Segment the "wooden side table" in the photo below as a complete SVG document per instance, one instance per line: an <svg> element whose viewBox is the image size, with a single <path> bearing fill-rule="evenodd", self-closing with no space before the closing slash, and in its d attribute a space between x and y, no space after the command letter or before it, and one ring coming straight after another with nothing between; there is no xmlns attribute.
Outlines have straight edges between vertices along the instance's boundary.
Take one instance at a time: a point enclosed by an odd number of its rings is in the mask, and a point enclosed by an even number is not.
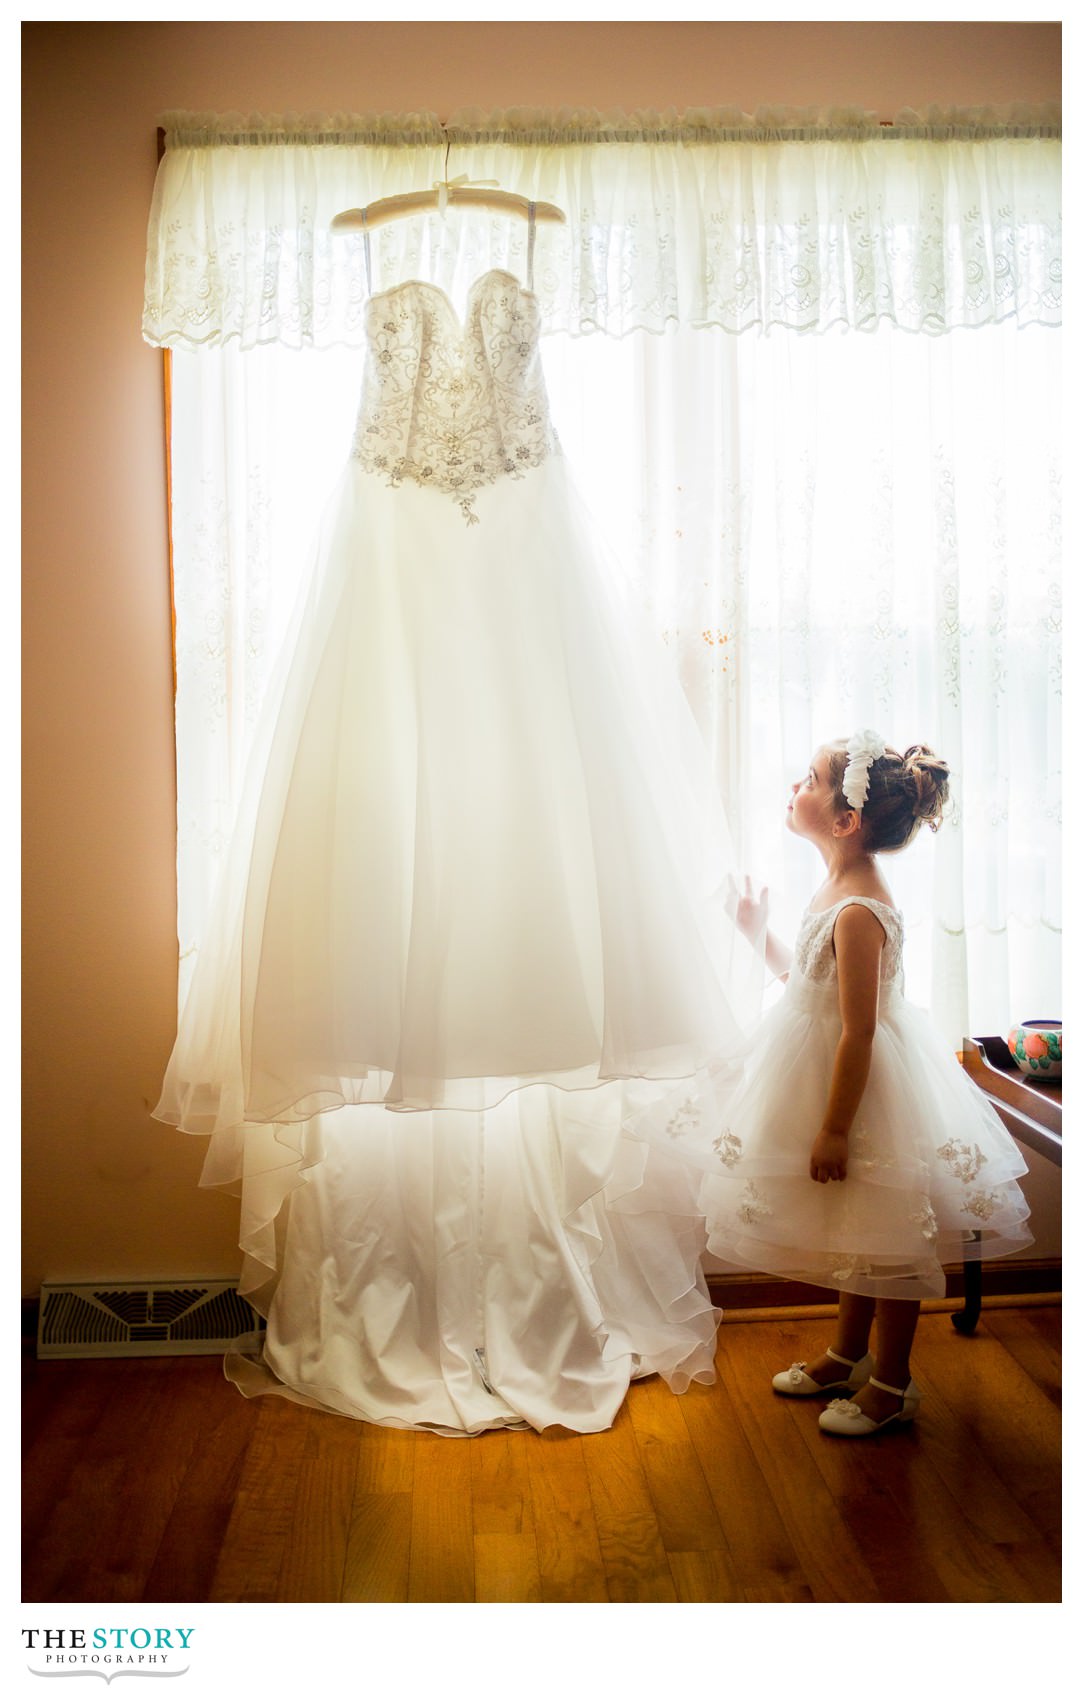
<svg viewBox="0 0 1083 1700"><path fill-rule="evenodd" d="M996 1036L965 1039L958 1059L988 1099L1009 1132L1019 1142L1060 1167L1062 1146L1060 1081L1044 1081L1021 1074L1004 1039ZM951 1316L954 1327L962 1333L973 1333L981 1311L982 1279L980 1259L963 1261L964 1308Z"/></svg>

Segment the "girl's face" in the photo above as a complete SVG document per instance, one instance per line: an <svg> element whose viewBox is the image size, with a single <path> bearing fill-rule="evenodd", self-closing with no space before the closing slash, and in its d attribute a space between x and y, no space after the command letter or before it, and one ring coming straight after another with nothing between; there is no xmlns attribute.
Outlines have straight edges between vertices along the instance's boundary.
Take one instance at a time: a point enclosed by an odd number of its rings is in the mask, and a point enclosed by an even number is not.
<svg viewBox="0 0 1083 1700"><path fill-rule="evenodd" d="M827 749L821 747L812 758L807 773L791 786L791 798L787 810L787 825L798 835L815 841L830 835L838 812L829 770Z"/></svg>

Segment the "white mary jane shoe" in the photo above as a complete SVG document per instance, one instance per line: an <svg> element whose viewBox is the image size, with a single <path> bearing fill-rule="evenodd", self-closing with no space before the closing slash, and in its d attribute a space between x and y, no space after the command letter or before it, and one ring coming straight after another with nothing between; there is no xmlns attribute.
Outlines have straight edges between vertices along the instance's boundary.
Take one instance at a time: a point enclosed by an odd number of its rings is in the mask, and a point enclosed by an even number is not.
<svg viewBox="0 0 1083 1700"><path fill-rule="evenodd" d="M873 1356L867 1354L856 1363L827 1348L825 1355L848 1369L851 1373L844 1378L827 1384L820 1384L805 1372L804 1361L792 1365L788 1370L780 1372L773 1377L772 1386L775 1391L786 1396L805 1397L821 1395L841 1390L853 1391L870 1379Z"/></svg>
<svg viewBox="0 0 1083 1700"><path fill-rule="evenodd" d="M890 1386L869 1375L868 1385L897 1396L903 1400L902 1407L879 1422L873 1421L852 1399L834 1399L819 1416L819 1427L826 1433L848 1437L862 1437L879 1431L893 1423L905 1424L914 1420L921 1395L912 1379L904 1390Z"/></svg>

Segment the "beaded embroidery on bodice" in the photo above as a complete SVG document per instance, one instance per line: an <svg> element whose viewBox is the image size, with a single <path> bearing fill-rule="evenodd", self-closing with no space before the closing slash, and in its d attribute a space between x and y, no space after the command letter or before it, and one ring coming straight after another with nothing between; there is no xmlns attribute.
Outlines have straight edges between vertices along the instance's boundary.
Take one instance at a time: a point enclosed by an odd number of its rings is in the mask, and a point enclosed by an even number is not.
<svg viewBox="0 0 1083 1700"><path fill-rule="evenodd" d="M461 324L448 297L436 286L420 280L406 282L370 298L367 316L368 354L353 453L367 471L384 475L392 488L407 479L452 495L470 525L479 521L472 504L476 490L503 477L518 477L561 450L551 423L539 351L540 311L535 297L510 273L494 269L478 278L470 289L465 318Z"/></svg>
<svg viewBox="0 0 1083 1700"><path fill-rule="evenodd" d="M794 954L795 966L804 978L818 984L826 984L837 981L838 970L833 945L834 926L840 912L847 904L857 904L869 908L884 928L886 940L880 962L880 985L902 987L903 923L898 911L880 900L862 897L847 897L824 911L806 910L799 929Z"/></svg>

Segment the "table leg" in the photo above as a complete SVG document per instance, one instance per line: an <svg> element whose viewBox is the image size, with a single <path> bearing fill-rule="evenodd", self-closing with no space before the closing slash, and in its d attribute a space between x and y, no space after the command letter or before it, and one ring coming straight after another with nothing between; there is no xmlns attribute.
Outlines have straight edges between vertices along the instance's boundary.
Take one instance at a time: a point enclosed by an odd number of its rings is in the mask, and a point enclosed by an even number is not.
<svg viewBox="0 0 1083 1700"><path fill-rule="evenodd" d="M956 1330L965 1334L973 1333L976 1328L980 1314L982 1299L982 1266L979 1257L963 1261L963 1292L964 1300L963 1309L952 1314L952 1323ZM976 1237L980 1240L980 1234Z"/></svg>

